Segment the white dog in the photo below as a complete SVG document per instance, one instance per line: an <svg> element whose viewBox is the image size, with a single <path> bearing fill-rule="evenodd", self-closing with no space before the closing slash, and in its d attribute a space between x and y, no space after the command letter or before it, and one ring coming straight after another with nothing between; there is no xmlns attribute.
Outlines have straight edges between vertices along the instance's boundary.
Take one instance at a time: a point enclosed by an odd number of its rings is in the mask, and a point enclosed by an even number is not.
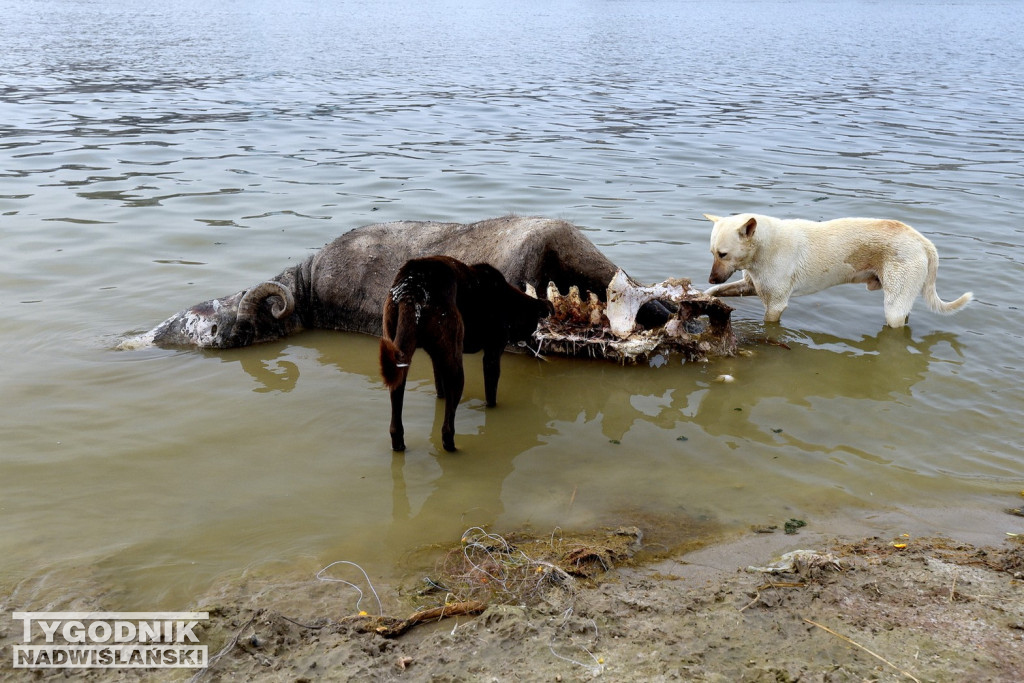
<svg viewBox="0 0 1024 683"><path fill-rule="evenodd" d="M906 224L893 220L846 218L822 222L802 220L784 220L756 214L742 214L724 218L704 214L714 225L709 243L714 260L709 282L715 284L704 293L717 296L757 295L766 307L764 322L778 322L791 296L807 295L842 283L866 283L868 290L883 289L886 324L895 328L902 327L906 322L915 299L921 293L931 311L946 314L957 312L973 298L969 291L948 304L939 298L935 289L938 254L932 242ZM743 270L743 280L723 284L736 270Z"/></svg>

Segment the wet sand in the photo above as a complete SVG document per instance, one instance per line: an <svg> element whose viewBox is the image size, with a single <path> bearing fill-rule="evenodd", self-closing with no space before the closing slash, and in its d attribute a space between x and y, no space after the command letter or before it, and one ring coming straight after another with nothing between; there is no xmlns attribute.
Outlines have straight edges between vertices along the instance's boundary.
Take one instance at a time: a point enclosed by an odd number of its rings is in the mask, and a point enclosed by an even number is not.
<svg viewBox="0 0 1024 683"><path fill-rule="evenodd" d="M73 677L91 680L252 680L297 681L395 680L410 681L602 680L697 681L1018 681L1024 669L1024 543L1006 534L1024 531L1022 520L1003 509L983 511L925 511L878 514L864 524L811 522L789 535L780 528L760 527L691 551L659 548L636 526L600 529L581 534L491 534L476 528L447 548L435 549L433 564L409 571L408 581L374 586L380 605L365 583L361 595L346 583L324 579L355 576L349 567L334 567L313 578L245 576L224 583L189 608L211 611L201 639L210 646L211 663L206 671L87 671ZM430 607L439 608L425 622L409 624L401 635L385 635L405 619ZM919 535L948 521L961 529L956 535ZM18 635L9 629L1 635L6 646ZM44 671L36 678L64 677L64 672ZM22 679L25 673L7 670L2 673ZM871 525L887 528L889 533L874 533Z"/></svg>

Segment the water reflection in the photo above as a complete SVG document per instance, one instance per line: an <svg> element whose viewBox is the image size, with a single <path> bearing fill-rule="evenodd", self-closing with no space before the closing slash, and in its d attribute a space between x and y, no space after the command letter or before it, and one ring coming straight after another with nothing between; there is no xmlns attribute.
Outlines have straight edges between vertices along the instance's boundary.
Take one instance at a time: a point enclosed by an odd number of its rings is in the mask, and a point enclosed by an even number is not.
<svg viewBox="0 0 1024 683"><path fill-rule="evenodd" d="M823 401L842 399L844 407L850 401L874 401L880 404L899 403L901 397L912 397L914 387L928 377L938 347L949 347L962 355L958 335L938 331L915 340L908 328L894 329L885 327L876 335L853 340L812 332L785 332L778 345L760 346L753 357L732 363L737 379L735 383L717 386L702 395L699 407L699 421L709 433L717 435L737 434L738 421L749 421L758 407L780 400L789 405L812 410ZM774 443L782 425L769 430L763 425L752 424L743 432L744 438ZM868 412L863 412L860 422L866 425L874 421ZM867 405L858 407L857 411L870 411Z"/></svg>
<svg viewBox="0 0 1024 683"><path fill-rule="evenodd" d="M929 367L934 360L934 349L940 345L948 345L962 357L962 345L957 334L947 332L933 332L915 340L909 327L896 329L883 326L877 334L856 340L819 332L785 331L778 340L790 348L783 348L799 355L794 367L789 360L781 367L773 368L789 375L792 380L798 382L802 394L812 396L880 399L896 394L910 394L910 388L925 377ZM840 380L852 375L861 375L861 380L848 384ZM773 394L785 395L785 387L780 386Z"/></svg>
<svg viewBox="0 0 1024 683"><path fill-rule="evenodd" d="M437 463L442 471L429 482L431 491L414 511L406 480L406 455L396 453L392 455L391 471L392 479L392 522L387 528L387 540L393 548L405 547L408 539L453 538L472 525L491 526L506 512L502 494L504 483L514 470L514 462L520 454L519 450L490 453L482 457L474 443L482 438L471 435L460 435L460 446L464 450L452 454L444 452L437 438L434 445ZM441 414L439 410L432 434L439 434Z"/></svg>
<svg viewBox="0 0 1024 683"><path fill-rule="evenodd" d="M241 364L243 369L262 385L252 391L259 393L264 393L277 391L288 392L295 388L299 375L299 368L295 363L283 360L272 362L260 361L253 359L242 359Z"/></svg>
<svg viewBox="0 0 1024 683"><path fill-rule="evenodd" d="M505 354L497 410L484 410L481 404L482 383L479 354L466 356L467 388L457 425L462 452L475 455L464 462L439 457L443 478L452 471L479 483L481 507L494 507L502 478L513 469L514 456L543 443L560 429L559 425L578 423L597 425L608 442L619 443L642 422L680 438L697 427L708 435L738 437L751 442L776 445L791 437L789 427L818 421L814 413L825 402L837 402L843 411L858 401L872 401L878 406L904 404L937 363L936 349L950 349L962 358L962 344L956 333L936 332L915 338L909 328L885 328L875 335L853 340L818 332L785 331L776 339L749 337L741 343L748 354L703 365L681 365L677 358L662 367L619 367L610 363L551 358L543 362L515 354ZM298 384L301 367L286 356L297 348L313 351L317 364L364 377L369 391L382 392L372 338L344 333L321 333L296 336L286 344L266 344L242 351L206 355L239 365L255 382L254 393L292 392ZM430 363L422 352L414 359L411 391L432 396ZM412 432L413 448L422 450L424 442L436 453L443 401L432 401L433 423L429 433ZM384 451L387 417L382 412L378 427ZM418 399L410 409L423 420L423 399ZM717 375L727 373L736 377L733 383L716 382ZM800 450L816 450L822 446L792 441ZM764 411L776 415L777 424L765 423ZM480 471L466 471L485 458Z"/></svg>

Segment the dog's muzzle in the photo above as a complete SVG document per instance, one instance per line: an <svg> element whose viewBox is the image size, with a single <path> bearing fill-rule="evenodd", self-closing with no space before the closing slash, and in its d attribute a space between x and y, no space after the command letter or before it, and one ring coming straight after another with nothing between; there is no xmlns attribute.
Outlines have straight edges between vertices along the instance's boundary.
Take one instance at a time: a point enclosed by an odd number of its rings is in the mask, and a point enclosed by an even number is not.
<svg viewBox="0 0 1024 683"><path fill-rule="evenodd" d="M716 260L712 268L708 281L712 284L720 284L728 280L736 270L731 268Z"/></svg>

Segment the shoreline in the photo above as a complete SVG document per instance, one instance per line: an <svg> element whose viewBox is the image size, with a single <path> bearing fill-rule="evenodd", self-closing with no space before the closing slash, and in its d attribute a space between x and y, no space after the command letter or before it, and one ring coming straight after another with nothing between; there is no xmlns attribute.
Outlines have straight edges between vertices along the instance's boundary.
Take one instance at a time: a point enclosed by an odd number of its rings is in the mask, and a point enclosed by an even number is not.
<svg viewBox="0 0 1024 683"><path fill-rule="evenodd" d="M420 681L558 680L835 681L845 680L1014 681L1024 669L1024 543L1007 538L1000 544L975 544L950 536L856 533L863 528L802 532L795 535L752 533L672 557L623 562L591 577L580 577L569 592L559 589L539 600L489 603L479 616L456 616L421 625L390 639L360 627L360 617L325 617L309 610L326 596L282 600L278 605L233 613L234 643L200 680L220 681L249 676L274 680L387 680ZM766 567L793 549L810 550L810 557L833 558L836 565L822 566L809 561L778 573L747 571L749 565ZM1008 527L1021 526L1006 514L982 516ZM411 593L400 587L390 598L407 602ZM885 523L906 518L904 513L885 515ZM621 529L605 531L611 536L624 535ZM995 538L983 532L965 537Z"/></svg>
<svg viewBox="0 0 1024 683"><path fill-rule="evenodd" d="M430 573L443 591L425 591L417 570L409 567L405 581L351 588L330 577L280 581L263 573L222 582L192 606L211 613L199 636L209 647L209 667L202 671L76 670L69 673L80 680L468 681L525 680L843 681L847 680L1012 681L1024 670L1024 541L1006 534L1024 532L1024 521L1001 510L949 509L875 512L860 520L817 520L793 534L752 530L683 553L645 549L641 529L622 527L560 537L513 534L503 537L480 530L454 544ZM10 670L9 646L19 635L9 626L0 636L5 652L0 677L14 679L27 672ZM791 550L803 553L793 566L777 572L768 570ZM416 622L387 638L382 633L403 620ZM65 677L64 670L33 671L37 678Z"/></svg>

